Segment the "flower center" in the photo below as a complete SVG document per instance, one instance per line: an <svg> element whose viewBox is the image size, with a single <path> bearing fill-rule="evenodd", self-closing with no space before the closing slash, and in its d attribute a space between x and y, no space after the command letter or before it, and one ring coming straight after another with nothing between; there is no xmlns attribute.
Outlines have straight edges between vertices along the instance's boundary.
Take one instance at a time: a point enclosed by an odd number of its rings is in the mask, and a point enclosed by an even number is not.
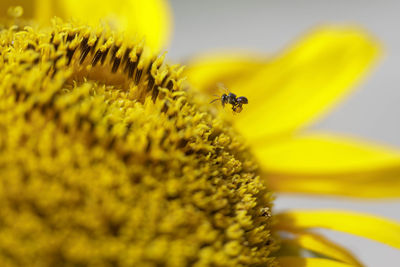
<svg viewBox="0 0 400 267"><path fill-rule="evenodd" d="M15 265L28 265L33 262L43 265L77 264L86 265L119 265L123 266L156 265L183 266L194 264L232 266L273 263L269 255L277 247L270 232L272 199L257 173L257 165L240 137L228 123L208 111L208 106L201 105L189 88L183 90L180 67L163 64L163 56L152 56L141 41L129 41L115 33L61 22L56 20L51 28L43 31L19 25L7 27L0 31L0 155L0 237L0 261Z"/></svg>

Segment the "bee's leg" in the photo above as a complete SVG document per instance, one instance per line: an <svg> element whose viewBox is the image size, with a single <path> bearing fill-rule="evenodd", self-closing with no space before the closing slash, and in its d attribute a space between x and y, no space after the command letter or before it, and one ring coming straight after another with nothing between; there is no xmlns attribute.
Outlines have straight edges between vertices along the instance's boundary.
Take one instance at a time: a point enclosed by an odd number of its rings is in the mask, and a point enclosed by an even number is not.
<svg viewBox="0 0 400 267"><path fill-rule="evenodd" d="M237 104L232 106L232 110L237 113L240 113L242 110L242 105L241 104Z"/></svg>
<svg viewBox="0 0 400 267"><path fill-rule="evenodd" d="M218 98L213 100L209 103L211 104L215 102L216 101L221 100Z"/></svg>
<svg viewBox="0 0 400 267"><path fill-rule="evenodd" d="M235 115L236 115L236 107L234 106L232 106L232 114Z"/></svg>

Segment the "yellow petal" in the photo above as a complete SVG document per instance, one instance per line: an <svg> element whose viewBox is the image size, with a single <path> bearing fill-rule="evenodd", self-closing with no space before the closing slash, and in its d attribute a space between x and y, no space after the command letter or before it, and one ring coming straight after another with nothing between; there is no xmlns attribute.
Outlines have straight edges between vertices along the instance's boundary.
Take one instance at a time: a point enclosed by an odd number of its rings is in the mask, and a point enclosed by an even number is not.
<svg viewBox="0 0 400 267"><path fill-rule="evenodd" d="M257 73L252 79L237 85L232 89L241 88L249 92L249 108L252 104L251 112L245 112L241 118L239 126L248 137L253 137L269 135L276 135L282 132L293 131L309 123L328 110L353 88L375 60L379 52L378 43L361 30L353 28L326 27L317 30L306 36L273 62Z"/></svg>
<svg viewBox="0 0 400 267"><path fill-rule="evenodd" d="M391 179L389 178L380 182L379 175L374 175L373 179L377 181L367 181L373 176L367 173L352 175L341 175L339 179L334 176L319 176L315 177L311 176L284 176L282 177L270 175L268 178L269 187L272 191L284 193L298 193L313 194L325 196L328 195L352 197L365 198L373 198L396 199L400 198L400 180L398 175ZM366 181L353 180L356 175L364 178Z"/></svg>
<svg viewBox="0 0 400 267"><path fill-rule="evenodd" d="M73 18L85 23L96 26L102 21L106 23L116 30L123 31L132 36L144 37L147 45L155 50L159 50L167 44L171 33L172 19L171 10L166 0L113 0L115 1L96 0L62 0L58 1L42 0L36 0L35 9L36 7L36 18L41 22L46 22L53 16L57 15L65 19L69 19Z"/></svg>
<svg viewBox="0 0 400 267"><path fill-rule="evenodd" d="M361 29L348 27L323 27L313 31L281 54L260 65L260 60L246 60L242 57L222 56L213 61L207 58L194 61L187 72L189 81L200 87L214 86L216 82L224 83L231 92L248 97L249 102L240 115L235 118L238 127L246 137L251 138L270 136L275 136L285 132L291 132L306 125L331 108L357 84L369 69L379 53L379 44Z"/></svg>
<svg viewBox="0 0 400 267"><path fill-rule="evenodd" d="M291 132L300 128L313 121L331 108L356 85L369 69L379 53L379 47L376 41L359 28L325 27L314 31L306 36L280 56L260 70L250 79L242 81L231 88L235 91L248 96L249 103L245 111L239 116L238 127L246 137L253 138L257 137L274 136L284 132Z"/></svg>
<svg viewBox="0 0 400 267"><path fill-rule="evenodd" d="M299 175L303 174L307 175L314 174L332 174L355 173L363 171L370 171L395 168L397 167L397 172L400 176L400 150L398 150L380 145L354 139L349 137L320 132L316 132L294 136L272 142L259 142L253 146L255 153L263 165L264 170L268 173L279 174L292 174Z"/></svg>
<svg viewBox="0 0 400 267"><path fill-rule="evenodd" d="M256 54L251 52L239 51L233 52L217 52L200 55L192 59L188 62L188 66L185 70L185 75L192 86L197 89L213 94L219 93L217 89L217 84L220 83L224 84L227 88L231 88L234 83L241 79L246 80L257 71L264 66L266 59L262 59L266 56Z"/></svg>
<svg viewBox="0 0 400 267"><path fill-rule="evenodd" d="M358 213L334 210L295 210L281 213L277 215L279 221L276 226L279 230L293 229L323 228L340 231L374 240L400 249L400 223L379 217Z"/></svg>
<svg viewBox="0 0 400 267"><path fill-rule="evenodd" d="M102 21L107 23L113 28L122 31L124 31L133 36L144 37L147 45L155 51L159 50L167 45L171 34L172 24L172 19L171 8L166 0L116 0L112 1L98 0L62 0L58 1L48 0L2 0L0 4L0 15L4 17L9 6L22 6L24 10L24 18L33 18L38 22L44 24L49 24L51 17L58 16L65 19L75 18L82 22L97 26Z"/></svg>
<svg viewBox="0 0 400 267"><path fill-rule="evenodd" d="M295 136L270 143L266 142L253 145L254 151L260 162L271 189L280 192L290 192L324 194L331 194L358 197L372 197L387 198L400 197L400 151L380 145L364 142L347 137L324 133L315 133Z"/></svg>
<svg viewBox="0 0 400 267"><path fill-rule="evenodd" d="M34 10L34 15L35 21L43 25L47 25L49 24L51 19L55 16L64 17L65 13L64 12L65 9L61 6L61 1L45 0L34 0L35 5Z"/></svg>
<svg viewBox="0 0 400 267"><path fill-rule="evenodd" d="M351 265L326 259L314 258L310 258L290 257L281 257L277 259L281 267L349 267L354 265Z"/></svg>
<svg viewBox="0 0 400 267"><path fill-rule="evenodd" d="M297 236L293 239L285 239L281 242L287 243L294 244L302 248L304 248L314 252L339 261L350 264L354 266L363 266L351 253L344 248L336 244L322 236L317 234L303 231L304 232L293 232Z"/></svg>

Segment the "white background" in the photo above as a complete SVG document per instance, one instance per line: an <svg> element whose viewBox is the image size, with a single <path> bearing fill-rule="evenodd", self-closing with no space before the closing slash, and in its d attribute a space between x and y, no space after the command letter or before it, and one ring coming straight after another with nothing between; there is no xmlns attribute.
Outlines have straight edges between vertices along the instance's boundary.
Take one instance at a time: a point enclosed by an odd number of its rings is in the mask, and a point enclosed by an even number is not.
<svg viewBox="0 0 400 267"><path fill-rule="evenodd" d="M340 0L330 1L323 0L281 1L209 0L196 1L192 0L171 0L175 21L174 36L169 51L169 59L181 62L198 53L212 50L228 48L241 48L264 52L268 54L278 51L311 27L325 23L346 23L362 25L380 39L385 44L386 54L375 71L363 84L359 90L312 128L321 129L350 134L392 145L400 148L400 127L398 119L400 112L400 1L395 0L383 1ZM283 196L279 195L275 205L277 210L289 208L338 208L355 210L388 217L400 221L400 201L359 201L342 199ZM349 248L369 267L400 267L400 251L369 240L335 232L323 231L328 236Z"/></svg>

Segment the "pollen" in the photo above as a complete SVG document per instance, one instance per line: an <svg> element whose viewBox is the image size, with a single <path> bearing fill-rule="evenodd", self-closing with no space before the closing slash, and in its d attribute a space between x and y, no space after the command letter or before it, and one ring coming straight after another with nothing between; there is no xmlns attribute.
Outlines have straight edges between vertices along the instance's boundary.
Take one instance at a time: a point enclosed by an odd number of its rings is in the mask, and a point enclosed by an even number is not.
<svg viewBox="0 0 400 267"><path fill-rule="evenodd" d="M278 247L275 235L270 231L273 220L269 212L272 207L272 195L260 178L257 163L242 139L229 122L209 110L211 106L202 102L191 88L185 85L181 66L164 64L165 54L153 55L142 40L132 39L105 28L92 28L55 19L51 27L42 29L27 25L22 22L0 26L0 259L2 266L246 266L251 265L276 266L272 254Z"/></svg>

